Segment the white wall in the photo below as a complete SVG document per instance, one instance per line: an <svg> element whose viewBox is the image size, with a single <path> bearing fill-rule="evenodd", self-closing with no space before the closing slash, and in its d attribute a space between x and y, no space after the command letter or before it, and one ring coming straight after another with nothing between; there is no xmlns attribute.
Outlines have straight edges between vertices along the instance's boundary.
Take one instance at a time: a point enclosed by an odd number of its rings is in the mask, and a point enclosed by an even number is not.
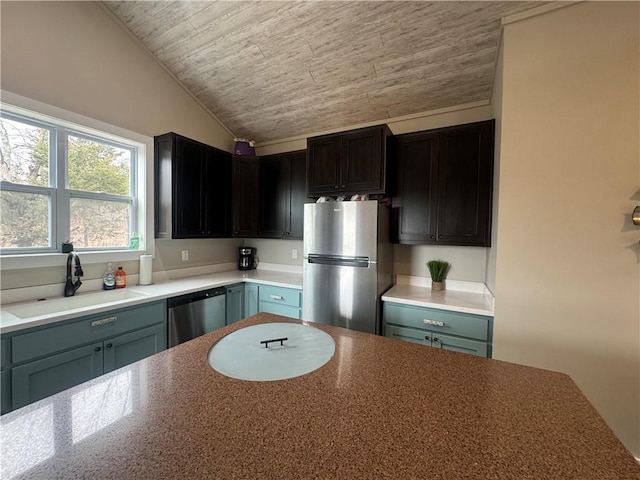
<svg viewBox="0 0 640 480"><path fill-rule="evenodd" d="M571 376L629 450L640 458L640 244L640 230L631 223L630 214L638 199L640 172L640 36L639 32L640 6L637 2L582 2L572 6L504 26L499 194L497 226L498 240L495 287L494 358L564 372Z"/></svg>

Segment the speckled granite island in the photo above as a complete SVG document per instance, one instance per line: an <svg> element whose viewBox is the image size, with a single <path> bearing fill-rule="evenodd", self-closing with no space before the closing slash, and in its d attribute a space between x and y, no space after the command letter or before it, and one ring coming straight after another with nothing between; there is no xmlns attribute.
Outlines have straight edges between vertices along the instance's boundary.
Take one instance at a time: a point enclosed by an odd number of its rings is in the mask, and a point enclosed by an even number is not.
<svg viewBox="0 0 640 480"><path fill-rule="evenodd" d="M248 325L292 320L262 313L8 414L1 417L2 447L2 478L105 478L156 479L160 478L271 479L546 479L640 479L640 467L567 375L442 350L336 328L317 326L334 337L336 349L333 358L321 368L302 377L270 382L254 382L231 379L212 370L206 358L212 345L226 334Z"/></svg>

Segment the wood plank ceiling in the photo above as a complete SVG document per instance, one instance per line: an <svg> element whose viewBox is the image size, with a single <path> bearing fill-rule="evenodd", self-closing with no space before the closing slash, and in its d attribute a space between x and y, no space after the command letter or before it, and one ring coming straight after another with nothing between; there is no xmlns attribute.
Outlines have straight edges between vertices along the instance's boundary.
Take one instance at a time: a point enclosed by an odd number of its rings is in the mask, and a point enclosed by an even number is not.
<svg viewBox="0 0 640 480"><path fill-rule="evenodd" d="M501 18L547 2L442 1L434 2L412 1L202 1L104 1L106 8L147 47L188 90L236 136L253 139L261 143L366 123L384 123L389 119L479 101L489 101L501 29Z"/></svg>

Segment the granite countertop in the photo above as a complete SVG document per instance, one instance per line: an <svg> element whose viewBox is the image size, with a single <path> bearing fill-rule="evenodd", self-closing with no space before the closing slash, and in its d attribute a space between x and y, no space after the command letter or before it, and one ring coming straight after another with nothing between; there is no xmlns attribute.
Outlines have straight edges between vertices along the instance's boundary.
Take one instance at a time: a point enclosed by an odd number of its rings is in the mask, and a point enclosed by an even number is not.
<svg viewBox="0 0 640 480"><path fill-rule="evenodd" d="M82 316L140 304L217 287L247 282L298 289L302 289L302 273L265 270L252 270L248 271L230 270L221 272L176 279L166 280L147 286L136 285L120 290L105 291L99 290L78 292L74 297L58 297L41 302L35 301L7 304L3 304L0 317L0 334L53 323ZM28 311L25 306L34 305L37 309L43 307L45 302L54 303L52 312L38 312L34 315L15 315L15 311ZM129 295L125 298L119 296L127 293Z"/></svg>
<svg viewBox="0 0 640 480"><path fill-rule="evenodd" d="M279 381L255 382L230 379L210 368L206 359L211 346L223 336L242 327L267 322L297 322L282 317L261 313L0 417L3 453L1 478L116 478L323 479L418 478L441 479L640 479L640 467L570 378L564 374L441 350L329 326L313 324L331 335L337 344L334 356L321 368L303 376Z"/></svg>

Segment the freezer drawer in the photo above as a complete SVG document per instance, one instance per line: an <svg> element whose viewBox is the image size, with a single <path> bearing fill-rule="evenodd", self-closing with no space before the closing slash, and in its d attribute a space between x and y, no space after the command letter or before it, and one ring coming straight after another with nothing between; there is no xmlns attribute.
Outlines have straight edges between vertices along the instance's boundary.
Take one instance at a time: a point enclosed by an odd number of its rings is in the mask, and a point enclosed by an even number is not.
<svg viewBox="0 0 640 480"><path fill-rule="evenodd" d="M366 267L340 266L306 262L304 264L303 312L302 319L304 320L347 328L368 333L377 334L380 330L377 319L378 306L376 265L372 264Z"/></svg>

